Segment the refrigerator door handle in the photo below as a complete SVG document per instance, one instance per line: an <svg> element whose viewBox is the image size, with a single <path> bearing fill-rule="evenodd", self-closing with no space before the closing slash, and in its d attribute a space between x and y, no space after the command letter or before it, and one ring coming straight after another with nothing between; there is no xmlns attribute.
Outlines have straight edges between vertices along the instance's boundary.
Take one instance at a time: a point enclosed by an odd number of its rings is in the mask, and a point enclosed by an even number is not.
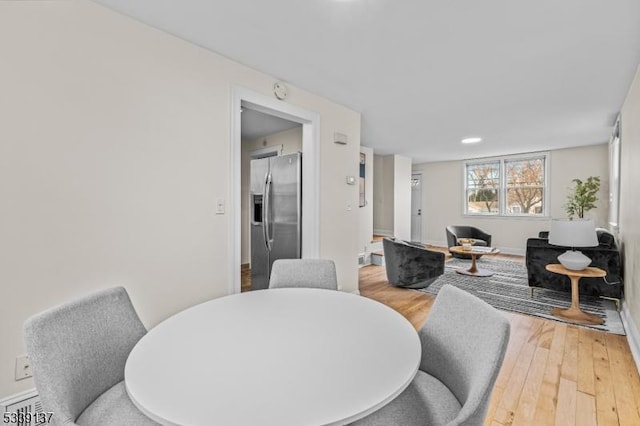
<svg viewBox="0 0 640 426"><path fill-rule="evenodd" d="M268 251L271 251L271 244L272 240L270 236L269 211L271 210L270 203L270 197L272 180L272 176L270 172L267 172L265 179L264 193L263 198L264 202L263 209L263 229L266 246Z"/></svg>

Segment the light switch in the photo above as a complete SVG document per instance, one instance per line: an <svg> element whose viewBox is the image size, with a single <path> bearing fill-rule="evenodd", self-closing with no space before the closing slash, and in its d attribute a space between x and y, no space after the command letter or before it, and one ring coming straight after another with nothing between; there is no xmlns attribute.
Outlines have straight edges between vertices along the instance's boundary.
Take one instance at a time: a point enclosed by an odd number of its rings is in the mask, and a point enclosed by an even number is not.
<svg viewBox="0 0 640 426"><path fill-rule="evenodd" d="M218 214L224 214L225 212L225 202L224 198L217 198L216 200L216 204L215 213Z"/></svg>
<svg viewBox="0 0 640 426"><path fill-rule="evenodd" d="M356 184L356 180L355 176L347 176L346 179L346 183L349 185L354 185Z"/></svg>

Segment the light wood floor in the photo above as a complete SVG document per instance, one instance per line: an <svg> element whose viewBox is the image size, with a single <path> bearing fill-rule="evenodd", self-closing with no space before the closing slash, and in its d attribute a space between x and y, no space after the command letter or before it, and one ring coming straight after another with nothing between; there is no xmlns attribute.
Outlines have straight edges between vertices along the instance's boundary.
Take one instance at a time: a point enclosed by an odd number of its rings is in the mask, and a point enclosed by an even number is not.
<svg viewBox="0 0 640 426"><path fill-rule="evenodd" d="M503 367L495 385L485 425L495 426L508 425L640 425L640 379L625 337L581 328L525 315L506 313L511 323L511 336ZM361 295L383 302L401 313L417 328L421 327L428 316L434 297L421 292L397 288L388 284L384 268L372 265L361 268L359 286Z"/></svg>

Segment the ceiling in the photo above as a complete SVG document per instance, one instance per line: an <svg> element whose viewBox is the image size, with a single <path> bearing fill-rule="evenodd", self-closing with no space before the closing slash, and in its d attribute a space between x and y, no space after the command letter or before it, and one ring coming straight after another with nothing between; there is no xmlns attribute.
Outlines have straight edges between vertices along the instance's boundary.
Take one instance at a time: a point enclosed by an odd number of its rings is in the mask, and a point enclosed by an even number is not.
<svg viewBox="0 0 640 426"><path fill-rule="evenodd" d="M267 136L297 127L301 126L301 124L244 107L243 106L241 120L241 136L242 140L251 140Z"/></svg>
<svg viewBox="0 0 640 426"><path fill-rule="evenodd" d="M362 144L373 148L377 154L398 154L411 157L414 163L492 156L603 143L607 141L640 60L640 0L541 0L526 2L503 0L412 0L401 2L382 0L94 0L116 10L282 80L346 106L362 113ZM462 145L460 139L478 135L484 139L480 144Z"/></svg>

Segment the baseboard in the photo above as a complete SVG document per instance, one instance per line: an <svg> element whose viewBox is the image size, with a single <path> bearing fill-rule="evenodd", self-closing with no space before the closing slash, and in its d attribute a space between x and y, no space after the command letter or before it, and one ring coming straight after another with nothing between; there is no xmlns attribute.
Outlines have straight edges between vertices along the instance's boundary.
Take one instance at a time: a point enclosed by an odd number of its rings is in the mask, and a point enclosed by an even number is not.
<svg viewBox="0 0 640 426"><path fill-rule="evenodd" d="M430 240L425 240L427 241L422 241L423 244L428 245L439 247L448 247L447 243L446 241Z"/></svg>
<svg viewBox="0 0 640 426"><path fill-rule="evenodd" d="M41 401L36 389L34 388L0 399L0 413L16 413L22 416L28 415L32 415L43 412ZM15 424L26 425L36 424L32 421L26 422L18 422ZM41 425L45 423L37 423Z"/></svg>
<svg viewBox="0 0 640 426"><path fill-rule="evenodd" d="M622 304L621 317L623 325L625 329L626 335L631 352L636 365L636 367L640 372L640 333L630 314L629 310L628 305L623 298Z"/></svg>
<svg viewBox="0 0 640 426"><path fill-rule="evenodd" d="M513 255L524 256L526 253L526 249L519 248L503 247L498 247L499 250L504 254Z"/></svg>
<svg viewBox="0 0 640 426"><path fill-rule="evenodd" d="M370 260L371 265L384 266L384 252L378 252L380 251L371 253Z"/></svg>
<svg viewBox="0 0 640 426"><path fill-rule="evenodd" d="M388 237L392 237L393 235L393 230L379 229L374 229L373 232L374 235L379 235Z"/></svg>
<svg viewBox="0 0 640 426"><path fill-rule="evenodd" d="M360 268L371 264L371 253L369 252L362 252L364 253L359 253L358 258L358 267Z"/></svg>

